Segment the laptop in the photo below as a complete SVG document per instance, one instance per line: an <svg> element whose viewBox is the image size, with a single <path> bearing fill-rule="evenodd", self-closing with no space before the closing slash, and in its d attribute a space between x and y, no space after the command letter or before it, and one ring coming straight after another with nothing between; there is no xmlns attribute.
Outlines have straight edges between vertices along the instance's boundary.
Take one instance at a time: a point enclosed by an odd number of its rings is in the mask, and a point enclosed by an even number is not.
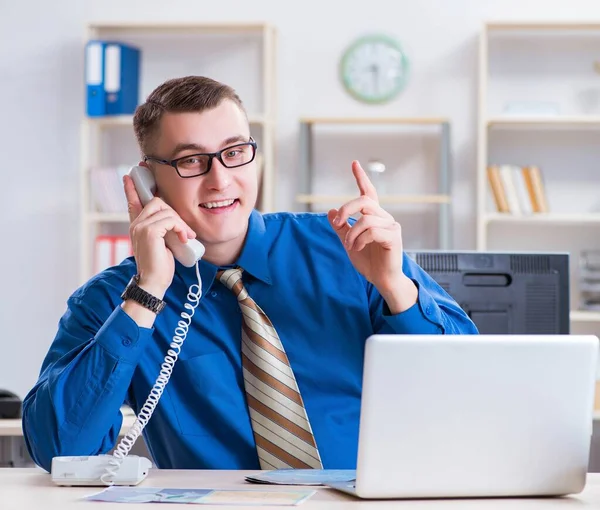
<svg viewBox="0 0 600 510"><path fill-rule="evenodd" d="M328 483L329 487L363 498L384 499L557 496L581 492L585 486L593 423L594 397L599 339L591 335L373 335L366 341L356 481Z"/></svg>

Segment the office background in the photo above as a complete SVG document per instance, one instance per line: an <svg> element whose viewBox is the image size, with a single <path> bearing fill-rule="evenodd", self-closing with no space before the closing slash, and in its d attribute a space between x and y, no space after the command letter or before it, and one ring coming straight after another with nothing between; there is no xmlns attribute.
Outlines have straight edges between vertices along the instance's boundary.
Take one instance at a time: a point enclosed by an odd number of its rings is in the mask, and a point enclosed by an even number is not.
<svg viewBox="0 0 600 510"><path fill-rule="evenodd" d="M275 176L276 182L275 205L276 210L295 210L299 165L299 120L304 117L446 117L451 124L452 208L452 244L455 249L477 248L476 193L477 143L478 42L483 22L496 20L579 21L600 19L600 4L592 0L564 2L543 0L492 2L425 0L419 2L374 0L364 3L319 2L315 0L294 3L263 0L218 2L135 0L94 2L77 0L12 2L0 0L0 95L2 99L0 133L3 184L0 216L4 241L0 256L3 298L0 313L3 328L1 340L4 355L0 357L0 388L8 389L23 397L35 381L41 361L51 342L67 298L80 282L80 125L85 113L84 54L86 24L97 22L265 22L277 29L276 74ZM386 105L366 105L355 100L344 91L338 75L339 60L350 43L366 33L387 33L401 42L410 61L410 74L405 90ZM436 228L437 215L414 216L409 212L399 212L405 231L410 234L410 247L428 247ZM435 168L438 155L436 136L424 134L404 163L414 169ZM345 191L352 188L350 162L355 157L349 147L343 159L331 164ZM237 71L239 76L256 72L252 58L245 69L243 58ZM403 176L394 179L397 194L403 192ZM143 95L159 83L143 84Z"/></svg>

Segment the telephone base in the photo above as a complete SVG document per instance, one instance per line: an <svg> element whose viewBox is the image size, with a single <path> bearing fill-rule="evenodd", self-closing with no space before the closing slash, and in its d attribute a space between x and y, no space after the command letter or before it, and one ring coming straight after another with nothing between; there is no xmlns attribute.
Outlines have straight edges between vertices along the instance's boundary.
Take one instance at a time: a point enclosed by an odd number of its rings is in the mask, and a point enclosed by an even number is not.
<svg viewBox="0 0 600 510"><path fill-rule="evenodd" d="M118 468L110 464L116 459L111 455L100 455L96 456L68 456L56 457L52 458L51 474L52 480L55 484L63 486L108 486L101 478L109 468L116 471L116 475L107 477L113 485L131 486L137 485L146 478L152 465L149 459L134 455L125 456Z"/></svg>

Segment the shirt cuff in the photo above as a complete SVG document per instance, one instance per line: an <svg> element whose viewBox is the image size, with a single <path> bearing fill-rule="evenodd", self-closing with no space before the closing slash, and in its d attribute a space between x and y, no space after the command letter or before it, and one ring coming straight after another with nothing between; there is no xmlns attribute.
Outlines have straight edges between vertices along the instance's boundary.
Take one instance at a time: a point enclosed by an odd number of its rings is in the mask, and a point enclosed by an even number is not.
<svg viewBox="0 0 600 510"><path fill-rule="evenodd" d="M442 313L438 305L433 298L416 280L412 279L418 290L418 296L417 301L411 308L392 316L387 303L383 302L383 318L392 329L398 334L437 334L444 333L444 329L442 319Z"/></svg>
<svg viewBox="0 0 600 510"><path fill-rule="evenodd" d="M104 348L107 352L120 361L136 364L139 360L148 341L152 336L154 328L148 328L140 327L119 305L114 310L97 333L95 337L95 341Z"/></svg>

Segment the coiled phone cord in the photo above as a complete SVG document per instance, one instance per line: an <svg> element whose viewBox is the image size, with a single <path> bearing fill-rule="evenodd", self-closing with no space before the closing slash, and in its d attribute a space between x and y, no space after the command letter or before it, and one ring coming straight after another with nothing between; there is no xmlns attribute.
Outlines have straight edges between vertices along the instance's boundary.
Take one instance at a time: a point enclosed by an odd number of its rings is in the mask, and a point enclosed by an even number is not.
<svg viewBox="0 0 600 510"><path fill-rule="evenodd" d="M105 472L100 479L106 485L113 485L113 481L119 468L148 422L154 411L170 378L174 366L180 353L182 345L187 335L192 318L199 303L202 291L202 282L199 267L199 263L197 260L196 267L197 284L193 284L188 288L187 301L184 306L189 312L183 311L180 315L182 319L178 321L174 336L163 362L157 379L138 415L136 420L127 433L122 439L116 448Z"/></svg>

